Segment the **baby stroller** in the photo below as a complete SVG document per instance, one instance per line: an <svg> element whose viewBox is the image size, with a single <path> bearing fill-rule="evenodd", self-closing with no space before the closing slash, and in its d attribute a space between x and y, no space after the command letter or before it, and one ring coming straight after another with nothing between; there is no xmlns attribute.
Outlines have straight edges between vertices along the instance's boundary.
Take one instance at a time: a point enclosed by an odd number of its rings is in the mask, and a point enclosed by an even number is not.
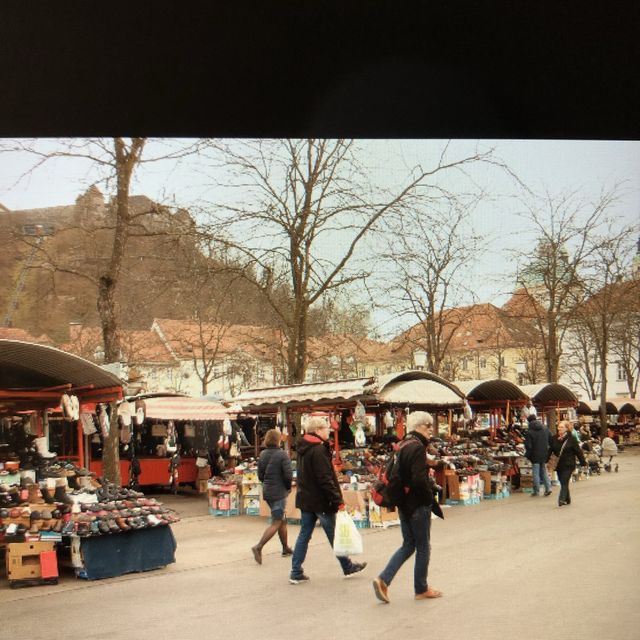
<svg viewBox="0 0 640 640"><path fill-rule="evenodd" d="M601 453L601 457L609 460L604 462L604 469L607 473L612 471L617 472L619 471L619 466L617 462L613 465L613 458L617 456L618 452L617 446L614 440L610 437L606 437L602 440Z"/></svg>

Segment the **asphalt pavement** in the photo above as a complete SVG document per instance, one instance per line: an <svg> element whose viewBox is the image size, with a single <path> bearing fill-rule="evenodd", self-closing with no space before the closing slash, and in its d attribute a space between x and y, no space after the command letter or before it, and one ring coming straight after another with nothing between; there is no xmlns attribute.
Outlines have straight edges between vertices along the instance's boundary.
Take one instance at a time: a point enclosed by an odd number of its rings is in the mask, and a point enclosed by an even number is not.
<svg viewBox="0 0 640 640"><path fill-rule="evenodd" d="M175 564L159 570L96 581L80 580L66 569L58 585L11 590L5 580L0 580L0 626L3 638L128 639L142 637L187 640L202 638L364 640L435 638L439 640L545 640L637 640L640 635L640 448L628 449L619 456L620 471L571 484L572 505L557 507L557 486L549 498L516 493L504 500L445 509L445 521L433 520L429 584L445 592L442 599L416 602L412 594L412 559L405 564L390 587L390 605L375 600L371 582L400 542L399 527L363 530L366 571L345 580L321 529L315 531L304 568L311 581L295 586L288 583L290 559L281 557L276 538L263 551L263 565L256 565L250 550L266 525L266 519L258 517L213 518L206 513L206 499L192 495L160 496L163 501L180 512L184 520L172 526L178 545ZM290 544L294 543L299 527L290 525Z"/></svg>

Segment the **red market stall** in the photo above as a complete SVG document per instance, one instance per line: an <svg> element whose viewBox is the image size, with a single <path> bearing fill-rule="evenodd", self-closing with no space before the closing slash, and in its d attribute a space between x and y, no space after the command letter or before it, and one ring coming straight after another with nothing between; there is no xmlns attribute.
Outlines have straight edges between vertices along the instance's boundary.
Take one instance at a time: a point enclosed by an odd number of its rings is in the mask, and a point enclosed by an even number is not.
<svg viewBox="0 0 640 640"><path fill-rule="evenodd" d="M51 446L50 432L54 421L60 422L61 436L56 441L64 441L67 449L57 451L59 457L69 459L83 467L85 453L79 414L95 410L96 404L116 401L122 398L122 384L117 376L82 358L49 346L21 341L2 339L0 343L0 415L29 417L36 435L46 437L47 445ZM61 406L64 398L77 398L76 415L69 415Z"/></svg>
<svg viewBox="0 0 640 640"><path fill-rule="evenodd" d="M129 410L121 413L133 415L131 446L122 452L120 462L122 483L127 484L131 477L132 457L138 462L137 484L141 486L194 484L198 481L197 451L209 448L210 441L217 438L222 431L222 422L231 415L224 405L205 399L167 393L141 395L124 399L132 406ZM99 452L94 450L88 468L101 476L102 464ZM166 445L173 429L175 436L175 447Z"/></svg>

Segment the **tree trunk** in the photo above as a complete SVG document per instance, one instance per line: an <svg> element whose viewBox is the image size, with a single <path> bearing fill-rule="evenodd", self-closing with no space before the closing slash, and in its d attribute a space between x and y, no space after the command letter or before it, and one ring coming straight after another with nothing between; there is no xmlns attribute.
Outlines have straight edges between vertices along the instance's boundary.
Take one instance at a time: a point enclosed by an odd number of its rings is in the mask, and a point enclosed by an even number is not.
<svg viewBox="0 0 640 640"><path fill-rule="evenodd" d="M139 161L145 142L145 138L133 138L129 149L122 138L114 138L117 186L115 218L115 230L111 255L106 273L100 276L98 292L97 307L101 323L106 363L114 363L119 361L121 356L118 332L118 322L116 300L116 290L129 234L130 217L129 206L129 197L130 185L133 172ZM117 420L117 405L111 403L111 426L109 434L103 444L103 474L106 479L120 487L121 482L119 458L119 432Z"/></svg>

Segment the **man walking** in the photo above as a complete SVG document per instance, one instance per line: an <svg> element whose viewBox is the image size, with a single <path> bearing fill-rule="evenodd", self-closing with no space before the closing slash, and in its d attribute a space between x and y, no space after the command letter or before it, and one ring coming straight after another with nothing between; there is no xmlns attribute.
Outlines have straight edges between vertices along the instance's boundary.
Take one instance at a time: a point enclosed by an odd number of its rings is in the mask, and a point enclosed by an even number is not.
<svg viewBox="0 0 640 640"><path fill-rule="evenodd" d="M293 551L291 572L289 580L290 584L299 584L310 579L303 572L303 565L316 522L319 521L332 547L333 547L337 511L344 508L342 493L332 464L329 443L330 428L327 421L320 417L311 417L305 427L306 433L296 442L297 460L297 484L296 505L301 511L301 528ZM367 563L357 563L346 557L337 557L345 576L348 577L363 570Z"/></svg>
<svg viewBox="0 0 640 640"><path fill-rule="evenodd" d="M427 467L426 450L433 427L433 419L430 413L418 411L410 414L407 419L407 435L402 442L398 452L398 461L402 483L406 491L398 506L402 537L402 546L395 551L385 568L373 582L373 586L376 597L384 603L389 603L388 588L401 566L415 553L414 576L414 591L416 600L428 599L442 597L442 592L428 586L427 578L430 550L431 505L434 499Z"/></svg>
<svg viewBox="0 0 640 640"><path fill-rule="evenodd" d="M532 497L537 497L539 494L541 478L545 488L544 496L546 497L552 494L550 480L547 471L546 464L551 438L550 430L534 415L529 415L528 420L528 429L525 435L525 457L532 462L533 486L533 490Z"/></svg>

